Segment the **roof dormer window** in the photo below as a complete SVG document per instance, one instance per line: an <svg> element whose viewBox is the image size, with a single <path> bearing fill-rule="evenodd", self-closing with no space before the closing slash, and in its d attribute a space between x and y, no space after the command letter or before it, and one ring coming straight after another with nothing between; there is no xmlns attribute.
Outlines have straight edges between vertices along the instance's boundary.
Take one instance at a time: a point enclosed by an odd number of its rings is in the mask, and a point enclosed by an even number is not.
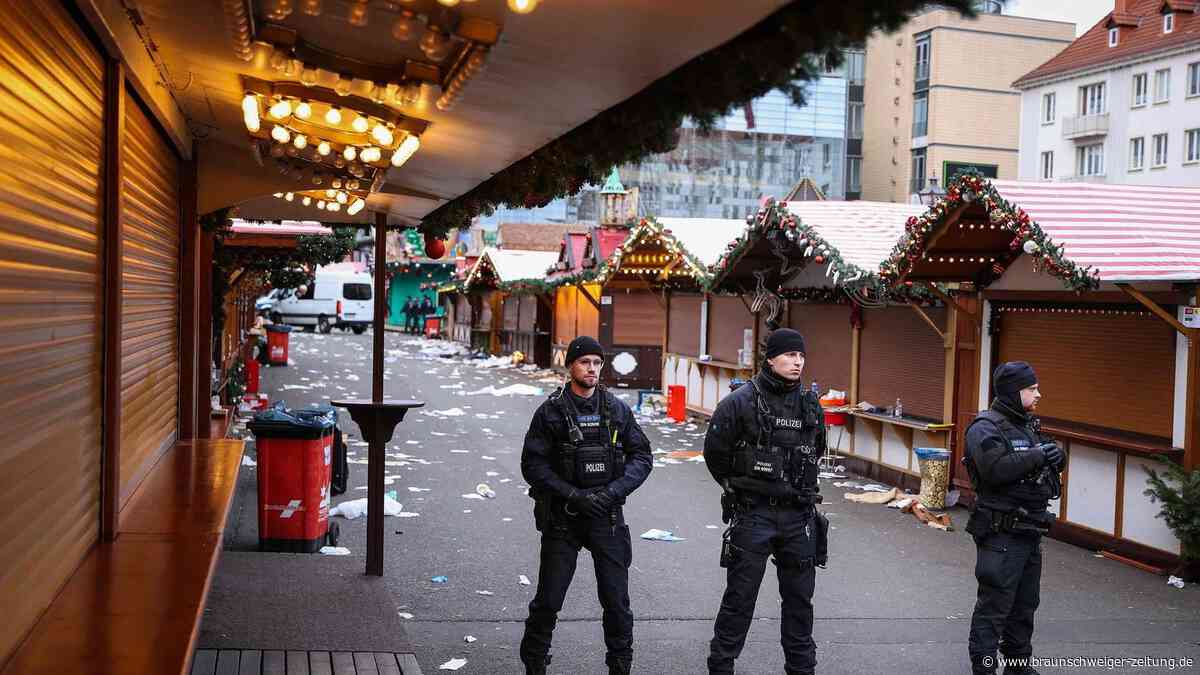
<svg viewBox="0 0 1200 675"><path fill-rule="evenodd" d="M1173 12L1167 12L1163 14L1163 33L1166 34L1173 32L1174 26L1174 20L1175 16Z"/></svg>
<svg viewBox="0 0 1200 675"><path fill-rule="evenodd" d="M1109 48L1118 46L1119 40L1119 27L1111 27L1108 32L1108 44Z"/></svg>

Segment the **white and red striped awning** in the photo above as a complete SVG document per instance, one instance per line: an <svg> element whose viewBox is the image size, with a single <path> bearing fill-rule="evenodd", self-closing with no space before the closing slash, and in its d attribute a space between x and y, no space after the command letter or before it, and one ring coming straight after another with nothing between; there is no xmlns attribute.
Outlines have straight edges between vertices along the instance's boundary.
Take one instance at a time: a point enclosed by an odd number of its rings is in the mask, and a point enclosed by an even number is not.
<svg viewBox="0 0 1200 675"><path fill-rule="evenodd" d="M1025 211L1056 243L1065 245L1064 256L1079 265L1095 267L1102 281L1200 281L1200 188L993 180L992 184L1004 199Z"/></svg>

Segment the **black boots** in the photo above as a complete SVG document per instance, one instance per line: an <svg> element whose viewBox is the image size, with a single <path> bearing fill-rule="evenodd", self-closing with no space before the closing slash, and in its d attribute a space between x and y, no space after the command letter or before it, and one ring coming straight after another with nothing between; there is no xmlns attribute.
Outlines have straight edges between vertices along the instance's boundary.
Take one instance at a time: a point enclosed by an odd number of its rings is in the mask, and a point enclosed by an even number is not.
<svg viewBox="0 0 1200 675"><path fill-rule="evenodd" d="M526 675L546 675L547 671L547 666L551 660L551 656L547 655L542 662L532 662L526 661L524 662Z"/></svg>
<svg viewBox="0 0 1200 675"><path fill-rule="evenodd" d="M611 660L608 664L608 671L609 675L630 675L631 671L631 661L615 660Z"/></svg>

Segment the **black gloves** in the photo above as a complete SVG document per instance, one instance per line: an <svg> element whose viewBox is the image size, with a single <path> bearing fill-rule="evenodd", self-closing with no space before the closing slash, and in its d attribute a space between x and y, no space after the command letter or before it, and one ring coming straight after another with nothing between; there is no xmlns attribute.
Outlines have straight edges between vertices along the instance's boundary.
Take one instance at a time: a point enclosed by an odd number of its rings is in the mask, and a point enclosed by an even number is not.
<svg viewBox="0 0 1200 675"><path fill-rule="evenodd" d="M1046 443L1041 446L1043 450L1046 464L1056 471L1060 471L1063 467L1065 456L1063 452L1056 443Z"/></svg>
<svg viewBox="0 0 1200 675"><path fill-rule="evenodd" d="M595 519L608 516L615 501L614 495L605 487L600 487L583 490L574 490L567 498L566 509L569 515Z"/></svg>

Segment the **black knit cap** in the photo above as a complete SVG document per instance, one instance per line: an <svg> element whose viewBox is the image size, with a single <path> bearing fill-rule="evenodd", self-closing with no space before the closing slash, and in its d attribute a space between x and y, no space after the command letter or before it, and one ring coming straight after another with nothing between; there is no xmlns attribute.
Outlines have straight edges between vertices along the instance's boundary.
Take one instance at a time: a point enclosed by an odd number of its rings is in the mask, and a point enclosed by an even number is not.
<svg viewBox="0 0 1200 675"><path fill-rule="evenodd" d="M993 385L997 394L1013 396L1023 389L1039 383L1033 368L1026 361L1005 362L997 367L993 374Z"/></svg>
<svg viewBox="0 0 1200 675"><path fill-rule="evenodd" d="M806 354L806 348L805 341L801 333L793 329L781 328L771 333L767 340L766 347L766 358L770 359L785 353L796 351Z"/></svg>
<svg viewBox="0 0 1200 675"><path fill-rule="evenodd" d="M580 357L588 355L595 355L599 356L603 359L604 355L602 346L597 340L589 336L579 336L572 340L568 347L566 354L565 361L568 366Z"/></svg>

